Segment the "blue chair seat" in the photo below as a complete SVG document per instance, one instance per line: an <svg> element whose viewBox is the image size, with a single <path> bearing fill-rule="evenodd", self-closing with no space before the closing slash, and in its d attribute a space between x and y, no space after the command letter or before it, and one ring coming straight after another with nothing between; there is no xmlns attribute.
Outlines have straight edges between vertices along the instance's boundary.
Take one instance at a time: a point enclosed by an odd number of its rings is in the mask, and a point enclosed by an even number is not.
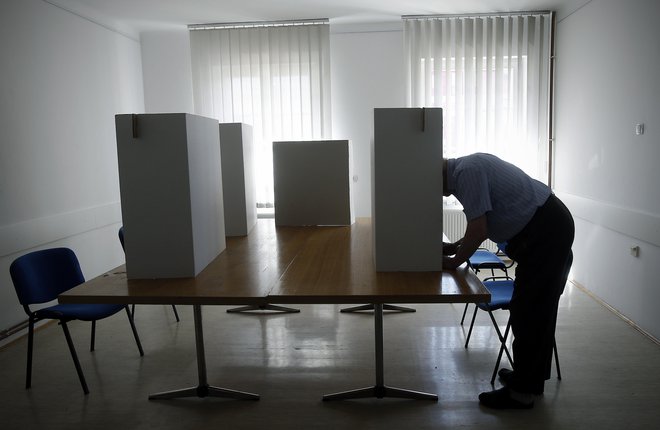
<svg viewBox="0 0 660 430"><path fill-rule="evenodd" d="M469 259L469 263L472 268L476 270L483 269L499 269L503 270L507 267L503 260L498 256L494 253L488 250L484 249L477 249L474 253Z"/></svg>
<svg viewBox="0 0 660 430"><path fill-rule="evenodd" d="M498 281L486 281L482 283L489 291L491 295L491 301L487 303L482 303L476 304L479 308L486 311L491 310L504 309L508 309L513 294L514 282L513 280L500 280Z"/></svg>
<svg viewBox="0 0 660 430"><path fill-rule="evenodd" d="M107 304L60 304L45 308L35 311L35 316L40 319L78 320L87 321L94 321L108 317L122 310L125 305Z"/></svg>

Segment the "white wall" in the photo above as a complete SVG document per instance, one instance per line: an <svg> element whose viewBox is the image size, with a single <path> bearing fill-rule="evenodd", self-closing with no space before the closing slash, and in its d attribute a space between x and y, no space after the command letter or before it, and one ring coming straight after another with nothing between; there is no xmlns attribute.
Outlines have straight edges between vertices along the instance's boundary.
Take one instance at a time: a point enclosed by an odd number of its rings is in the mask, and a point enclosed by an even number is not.
<svg viewBox="0 0 660 430"><path fill-rule="evenodd" d="M32 249L59 246L70 246L77 254L86 277L92 277L123 263L123 254L116 234L121 220L114 121L115 113L140 112L144 109L140 49L139 42L39 0L3 0L0 4L0 56L2 60L2 78L0 82L0 275L0 331L26 319L15 294L9 275L9 264L18 256Z"/></svg>
<svg viewBox="0 0 660 430"><path fill-rule="evenodd" d="M144 95L145 111L149 113L181 112L186 113L193 113L192 71L191 66L189 31L184 27L177 30L170 30L143 32L140 37L142 49L142 64L144 84Z"/></svg>
<svg viewBox="0 0 660 430"><path fill-rule="evenodd" d="M660 159L660 122L652 122L660 120L660 86L657 76L660 65L660 28L656 22L660 12L660 3L655 0L637 0L625 2L614 0L599 0L591 2L559 21L557 29L556 118L556 191L564 199L576 218L575 260L572 277L654 336L660 339L660 314L655 307L660 300L656 267L660 261L660 170L657 166ZM635 136L636 123L645 123L645 134ZM629 253L632 246L640 246L639 258L634 257Z"/></svg>
<svg viewBox="0 0 660 430"><path fill-rule="evenodd" d="M355 213L357 217L371 217L371 142L373 138L373 109L377 107L405 107L405 89L403 55L403 32L398 23L399 28L382 30L369 27L331 30L331 65L332 113L333 139L350 139L353 150L354 183L352 182Z"/></svg>

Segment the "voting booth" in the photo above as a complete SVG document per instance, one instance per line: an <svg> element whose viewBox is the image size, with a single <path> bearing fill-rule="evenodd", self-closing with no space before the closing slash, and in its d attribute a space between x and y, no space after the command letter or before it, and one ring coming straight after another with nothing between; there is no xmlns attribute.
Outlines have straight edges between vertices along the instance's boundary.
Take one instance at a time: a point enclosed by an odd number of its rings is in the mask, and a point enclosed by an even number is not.
<svg viewBox="0 0 660 430"><path fill-rule="evenodd" d="M252 137L252 126L242 123L220 123L219 128L222 168L222 185L226 236L246 236L256 224L257 220L256 201L256 186L255 182L253 142Z"/></svg>
<svg viewBox="0 0 660 430"><path fill-rule="evenodd" d="M442 173L443 147L442 108L376 108L374 112L374 138L372 150L372 205L374 252L376 271L442 271L443 208L443 177Z"/></svg>
<svg viewBox="0 0 660 430"><path fill-rule="evenodd" d="M127 274L129 279L194 277L226 248L225 235L220 144L218 120L182 113L166 114L125 114L116 116L116 130L122 214L124 230Z"/></svg>
<svg viewBox="0 0 660 430"><path fill-rule="evenodd" d="M275 208L275 222L277 226L340 225L351 225L354 221L350 182L352 174L350 141L346 140L322 140L318 141L285 141L273 143L274 198Z"/></svg>

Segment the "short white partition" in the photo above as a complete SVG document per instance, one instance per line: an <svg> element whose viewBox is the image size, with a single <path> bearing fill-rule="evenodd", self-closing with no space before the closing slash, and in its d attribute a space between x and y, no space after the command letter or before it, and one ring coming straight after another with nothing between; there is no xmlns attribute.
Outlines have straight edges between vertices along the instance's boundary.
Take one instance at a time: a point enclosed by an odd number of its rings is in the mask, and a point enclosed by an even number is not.
<svg viewBox="0 0 660 430"><path fill-rule="evenodd" d="M127 275L128 279L194 277L225 249L225 240L221 161L218 120L187 114L164 114L116 115L116 123L121 199L125 241Z"/></svg>
<svg viewBox="0 0 660 430"><path fill-rule="evenodd" d="M275 223L279 226L331 225L351 225L354 221L351 196L350 181L352 169L351 165L350 144L348 140L326 140L324 141L305 141L273 142L273 152Z"/></svg>
<svg viewBox="0 0 660 430"><path fill-rule="evenodd" d="M438 108L384 108L374 110L373 176L372 189L374 253L376 271L442 271L443 206L442 143L442 109Z"/></svg>
<svg viewBox="0 0 660 430"><path fill-rule="evenodd" d="M225 236L245 236L250 232L257 222L256 197L253 156L252 128L249 124L237 123L220 123L219 128L222 165L222 179L225 225Z"/></svg>

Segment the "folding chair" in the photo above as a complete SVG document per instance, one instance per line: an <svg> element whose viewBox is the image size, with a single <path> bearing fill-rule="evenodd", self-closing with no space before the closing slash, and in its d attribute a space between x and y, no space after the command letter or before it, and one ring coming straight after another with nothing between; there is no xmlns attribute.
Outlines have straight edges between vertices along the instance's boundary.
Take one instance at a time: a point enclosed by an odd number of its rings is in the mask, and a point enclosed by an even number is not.
<svg viewBox="0 0 660 430"><path fill-rule="evenodd" d="M487 303L479 303L475 308L465 344L466 349L468 346L478 309L481 309L488 312L501 344L497 359L490 383L494 384L502 358L503 353L506 353L508 359L512 366L515 367L513 359L506 345L511 326L509 317L503 336L492 311L501 310L509 310L514 287L514 280L507 276L505 277L496 277L486 278L483 283L486 288L491 292L491 301ZM553 340L553 348L554 356L558 377L561 381L561 373L556 345L556 341Z"/></svg>
<svg viewBox="0 0 660 430"><path fill-rule="evenodd" d="M474 270L477 273L482 270L491 270L491 276L495 276L495 270L500 270L504 272L504 276L508 276L508 270L513 264L513 262L506 264L496 253L484 248L479 248L468 260L468 266ZM469 306L470 304L466 303L460 323L462 326ZM504 244L498 244L498 248L503 252Z"/></svg>

